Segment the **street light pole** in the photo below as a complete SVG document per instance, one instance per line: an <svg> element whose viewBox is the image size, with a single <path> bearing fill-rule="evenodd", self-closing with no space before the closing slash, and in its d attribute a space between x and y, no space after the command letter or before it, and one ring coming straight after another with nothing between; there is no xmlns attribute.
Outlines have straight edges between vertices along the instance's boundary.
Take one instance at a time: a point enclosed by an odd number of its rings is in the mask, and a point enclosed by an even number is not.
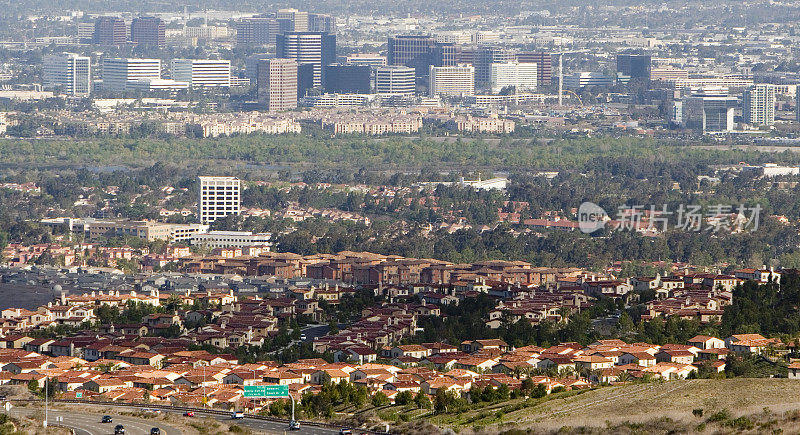
<svg viewBox="0 0 800 435"><path fill-rule="evenodd" d="M45 393L46 397L45 404L45 416L44 420L43 425L46 428L48 424L48 379L49 378L45 377Z"/></svg>

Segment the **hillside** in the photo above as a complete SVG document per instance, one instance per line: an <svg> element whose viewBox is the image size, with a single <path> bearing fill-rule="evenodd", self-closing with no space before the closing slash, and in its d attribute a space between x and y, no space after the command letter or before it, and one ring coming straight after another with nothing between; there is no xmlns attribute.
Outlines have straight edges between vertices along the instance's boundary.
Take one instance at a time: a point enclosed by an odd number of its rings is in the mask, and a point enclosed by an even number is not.
<svg viewBox="0 0 800 435"><path fill-rule="evenodd" d="M755 378L738 378L718 380L707 379L674 381L664 383L638 384L602 388L577 394L562 393L562 397L525 407L523 401L514 401L456 415L432 417L431 422L443 428L450 428L461 434L505 433L509 434L542 433L559 431L569 433L575 432L588 433L611 429L615 432L645 431L651 433L659 433L675 430L679 432L695 432L704 428L735 432L750 429L761 431L779 426L786 433L797 433L800 428L800 381L787 379Z"/></svg>

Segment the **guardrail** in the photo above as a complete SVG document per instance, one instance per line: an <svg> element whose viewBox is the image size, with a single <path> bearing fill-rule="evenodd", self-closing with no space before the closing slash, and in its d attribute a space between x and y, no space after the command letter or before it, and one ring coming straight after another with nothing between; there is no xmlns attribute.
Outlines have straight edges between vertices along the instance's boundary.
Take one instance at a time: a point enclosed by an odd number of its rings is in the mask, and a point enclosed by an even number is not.
<svg viewBox="0 0 800 435"><path fill-rule="evenodd" d="M69 399L52 399L48 402L55 403L68 403L99 406L126 407L149 409L156 409L181 412L190 412L229 416L232 412L210 408L199 408L157 404L137 403L121 403L115 402ZM292 420L281 418L245 413L244 417L250 419L268 421L279 423L289 424ZM314 421L297 420L301 425L331 429L338 429L343 426ZM373 435L392 435L387 432L375 431L367 429L353 428L354 430ZM41 399L9 399L10 402L45 402Z"/></svg>

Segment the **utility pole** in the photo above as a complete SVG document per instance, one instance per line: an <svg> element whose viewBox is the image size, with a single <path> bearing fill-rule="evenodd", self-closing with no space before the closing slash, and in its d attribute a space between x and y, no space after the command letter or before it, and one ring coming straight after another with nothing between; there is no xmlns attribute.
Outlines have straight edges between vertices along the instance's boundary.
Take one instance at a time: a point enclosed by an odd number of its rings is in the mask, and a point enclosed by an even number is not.
<svg viewBox="0 0 800 435"><path fill-rule="evenodd" d="M205 408L207 404L206 385L206 365L203 365L204 378L203 383L203 407Z"/></svg>
<svg viewBox="0 0 800 435"><path fill-rule="evenodd" d="M558 94L558 104L560 108L563 104L563 52L559 54L559 73Z"/></svg>
<svg viewBox="0 0 800 435"><path fill-rule="evenodd" d="M45 394L46 398L45 403L45 417L43 423L43 427L47 428L48 422L48 379L49 378L45 377Z"/></svg>

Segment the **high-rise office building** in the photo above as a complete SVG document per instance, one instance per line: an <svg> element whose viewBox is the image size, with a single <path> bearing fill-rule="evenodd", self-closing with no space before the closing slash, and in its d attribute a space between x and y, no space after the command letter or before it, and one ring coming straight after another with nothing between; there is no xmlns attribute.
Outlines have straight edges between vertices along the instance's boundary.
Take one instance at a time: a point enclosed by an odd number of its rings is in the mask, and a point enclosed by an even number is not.
<svg viewBox="0 0 800 435"><path fill-rule="evenodd" d="M505 63L515 61L515 54L506 48L500 47L487 46L485 47L479 47L475 53L473 64L475 68L475 82L477 87L487 87L490 81L491 65L494 63Z"/></svg>
<svg viewBox="0 0 800 435"><path fill-rule="evenodd" d="M415 84L415 69L413 68L400 65L388 65L375 68L375 92L381 94L414 94L416 89Z"/></svg>
<svg viewBox="0 0 800 435"><path fill-rule="evenodd" d="M192 88L213 87L230 87L231 67L229 60L189 59L173 59L171 67L172 75L172 79L177 81L188 82Z"/></svg>
<svg viewBox="0 0 800 435"><path fill-rule="evenodd" d="M337 30L335 17L329 15L323 14L315 14L311 13L313 14L308 14L308 31L315 32L324 32L332 34L335 34Z"/></svg>
<svg viewBox="0 0 800 435"><path fill-rule="evenodd" d="M297 107L298 95L298 65L293 59L263 59L258 62L257 86L259 101L264 108L270 111L282 111L291 109Z"/></svg>
<svg viewBox="0 0 800 435"><path fill-rule="evenodd" d="M686 128L695 130L704 133L717 133L735 130L735 109L738 102L736 97L723 93L716 93L709 91L704 91L685 97L681 100L675 101L676 108L674 118Z"/></svg>
<svg viewBox="0 0 800 435"><path fill-rule="evenodd" d="M236 26L237 30L236 39L238 45L261 45L274 44L277 36L280 32L280 28L278 20L273 17L252 17L248 18L244 18L237 22Z"/></svg>
<svg viewBox="0 0 800 435"><path fill-rule="evenodd" d="M311 90L315 88L315 64L307 63L298 64L298 100L306 96Z"/></svg>
<svg viewBox="0 0 800 435"><path fill-rule="evenodd" d="M251 84L257 82L258 63L262 60L275 58L274 54L264 53L258 53L246 57L245 62L245 77L249 79Z"/></svg>
<svg viewBox="0 0 800 435"><path fill-rule="evenodd" d="M438 95L445 96L457 96L461 97L475 94L474 77L475 70L473 66L469 65L459 65L457 66L430 66L429 77L430 82L429 89L429 95L434 96Z"/></svg>
<svg viewBox="0 0 800 435"><path fill-rule="evenodd" d="M114 45L124 45L128 40L128 28L125 22L122 18L116 17L104 16L97 19L95 23L93 42L99 45L105 45L109 46Z"/></svg>
<svg viewBox="0 0 800 435"><path fill-rule="evenodd" d="M240 198L241 184L239 179L234 177L221 177L201 176L197 178L199 182L198 213L199 220L201 224L208 224L220 218L230 215L238 215L240 212Z"/></svg>
<svg viewBox="0 0 800 435"><path fill-rule="evenodd" d="M152 80L161 78L161 59L111 58L104 58L102 62L102 83L103 89L113 91L125 91L131 83L140 80Z"/></svg>
<svg viewBox="0 0 800 435"><path fill-rule="evenodd" d="M537 63L529 63L506 62L504 63L495 63L491 64L490 75L490 88L493 93L499 93L505 88L513 87L516 92L528 92L536 89L537 85Z"/></svg>
<svg viewBox="0 0 800 435"><path fill-rule="evenodd" d="M372 67L363 65L352 65L332 64L325 66L325 81L324 86L325 92L332 93L370 93L371 89L371 75Z"/></svg>
<svg viewBox="0 0 800 435"><path fill-rule="evenodd" d="M85 44L91 44L94 40L95 22L82 22L77 24L77 31L76 35L80 43Z"/></svg>
<svg viewBox="0 0 800 435"><path fill-rule="evenodd" d="M322 86L324 79L324 71L323 66L328 65L335 62L336 56L336 35L332 35L324 32L289 32L278 36L276 47L276 57L281 58L293 59L299 64L310 64L314 65L314 87Z"/></svg>
<svg viewBox="0 0 800 435"><path fill-rule="evenodd" d="M44 85L54 87L61 90L64 94L76 96L85 96L90 94L91 88L91 58L71 53L64 53L59 55L55 55L45 56L43 60L43 73Z"/></svg>
<svg viewBox="0 0 800 435"><path fill-rule="evenodd" d="M651 56L642 54L617 54L617 72L626 78L650 80L651 66Z"/></svg>
<svg viewBox="0 0 800 435"><path fill-rule="evenodd" d="M531 63L536 64L537 70L537 80L539 85L548 85L552 83L553 66L551 53L545 52L523 52L521 53L517 53L516 57L516 61L520 63Z"/></svg>
<svg viewBox="0 0 800 435"><path fill-rule="evenodd" d="M163 48L165 45L165 25L164 21L156 17L139 17L132 20L131 28L131 40L141 46Z"/></svg>
<svg viewBox="0 0 800 435"><path fill-rule="evenodd" d="M286 23L281 30L285 32L305 32L309 31L309 16L307 12L299 11L296 9L279 9L276 14L276 18Z"/></svg>
<svg viewBox="0 0 800 435"><path fill-rule="evenodd" d="M414 68L417 77L425 77L429 72L429 68L433 63L433 50L436 44L435 39L430 36L422 35L399 35L388 38L388 56L387 61L388 65L400 65Z"/></svg>
<svg viewBox="0 0 800 435"><path fill-rule="evenodd" d="M776 90L775 85L769 84L757 84L745 90L743 94L742 105L743 119L745 123L760 125L774 125L775 121L775 112Z"/></svg>

